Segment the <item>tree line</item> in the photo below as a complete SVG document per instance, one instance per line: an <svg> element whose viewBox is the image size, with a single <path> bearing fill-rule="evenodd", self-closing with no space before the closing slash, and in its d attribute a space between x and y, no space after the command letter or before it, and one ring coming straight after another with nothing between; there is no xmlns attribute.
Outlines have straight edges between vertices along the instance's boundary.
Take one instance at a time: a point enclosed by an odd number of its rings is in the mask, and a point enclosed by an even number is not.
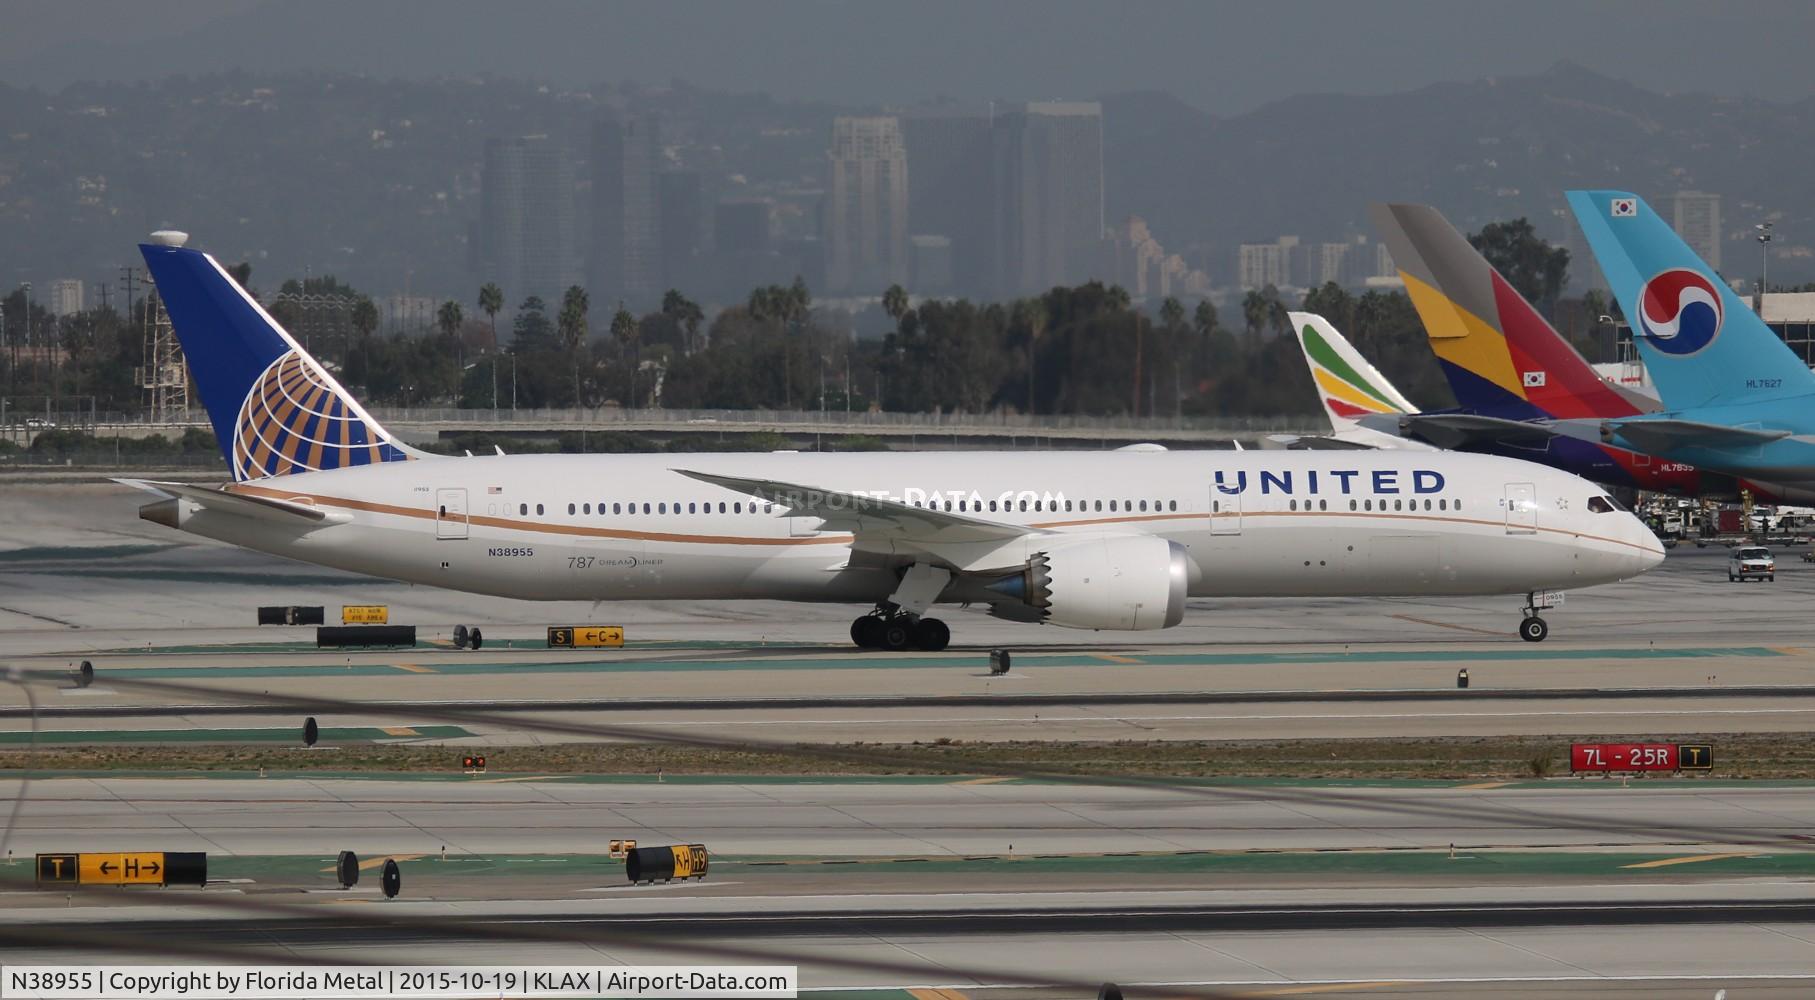
<svg viewBox="0 0 1815 1000"><path fill-rule="evenodd" d="M596 407L1012 412L1049 415L1274 416L1317 413L1320 407L1285 314L1296 307L1324 314L1417 403L1435 408L1452 402L1410 301L1402 290L1372 289L1357 294L1331 282L1295 301L1273 286L1244 293L1237 314L1225 316L1210 300L1136 305L1124 289L1094 281L1004 303L948 299L913 300L897 285L880 295L887 328L881 337L854 337L856 316L815 305L805 281L762 287L712 315L677 289L667 292L658 308L638 315L618 305L600 327L587 290L570 286L557 304L527 296L499 329L507 292L493 283L480 287L471 304L444 301L429 332L383 336L373 299L331 277L287 281L265 300L272 315L369 405L487 408ZM131 412L143 408L135 373L144 363L145 298L121 313L110 306L56 318L16 290L0 302L8 350L0 353L0 382L8 396L93 397L96 409ZM1471 237L1521 292L1547 309L1556 308L1568 253L1543 243L1522 219ZM21 346L55 342L63 352L21 352ZM229 269L249 285L249 268Z"/></svg>

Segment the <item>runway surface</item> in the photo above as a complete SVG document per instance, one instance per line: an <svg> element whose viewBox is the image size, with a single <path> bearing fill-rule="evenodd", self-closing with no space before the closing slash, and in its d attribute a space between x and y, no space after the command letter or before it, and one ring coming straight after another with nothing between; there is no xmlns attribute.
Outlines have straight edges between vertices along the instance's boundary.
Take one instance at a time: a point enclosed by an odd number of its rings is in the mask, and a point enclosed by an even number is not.
<svg viewBox="0 0 1815 1000"><path fill-rule="evenodd" d="M42 957L45 936L82 945L81 960L154 956L208 942L310 962L407 951L410 962L667 962L690 959L673 942L760 949L801 963L808 988L895 989L863 998L1084 996L1103 979L1236 995L1489 996L1805 996L1815 991L1811 786L1794 783L1387 782L1356 788L1328 782L1109 787L976 778L666 781L524 775L468 778L71 776L0 781L0 806L25 789L8 851L207 850L218 885L148 894L38 894L0 865L0 958ZM313 760L383 742L481 748L637 737L637 728L771 742L1267 740L1318 737L1783 733L1815 731L1815 566L1781 552L1777 583L1727 584L1724 549L1678 548L1658 571L1628 583L1571 594L1540 646L1516 640L1517 599L1194 601L1182 627L1135 636L1019 626L953 608L954 649L943 655L856 653L845 634L854 609L755 602L532 605L373 581L202 542L136 520L137 493L111 486L8 486L8 521L0 526L0 657L10 667L61 674L86 658L98 668L94 686L36 683L38 739L52 745L292 742L306 699L358 702L319 711L325 737ZM308 647L309 631L253 627L256 605L383 603L426 639L418 649L333 654ZM710 844L716 863L706 882L634 888L603 854L607 839ZM405 896L383 904L371 883L342 893L326 870L339 849L404 860ZM545 624L624 624L632 642L626 650L569 652L540 648ZM35 720L15 685L0 685L0 751L25 746ZM446 648L453 624L481 625L491 641L481 652ZM1016 654L1008 676L985 669L994 646Z"/></svg>
<svg viewBox="0 0 1815 1000"><path fill-rule="evenodd" d="M1133 788L967 779L878 779L618 783L549 779L378 780L374 779L153 779L96 777L33 781L8 846L21 853L119 849L123 838L147 850L205 849L222 854L285 855L369 853L600 853L607 838L634 838L646 843L708 843L721 854L782 856L949 855L1314 848L1646 846L1803 852L1815 827L1815 797L1805 785L1769 786L1711 782L1625 787L1616 782L1359 787L1271 785ZM19 781L0 781L0 806L20 794Z"/></svg>

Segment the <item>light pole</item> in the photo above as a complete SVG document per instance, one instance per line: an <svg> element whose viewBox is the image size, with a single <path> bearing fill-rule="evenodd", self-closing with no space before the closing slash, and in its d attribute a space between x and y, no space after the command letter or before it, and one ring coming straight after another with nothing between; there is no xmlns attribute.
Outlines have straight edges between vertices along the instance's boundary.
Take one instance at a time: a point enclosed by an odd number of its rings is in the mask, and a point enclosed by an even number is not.
<svg viewBox="0 0 1815 1000"><path fill-rule="evenodd" d="M22 287L25 297L25 344L28 356L32 359L32 368L34 380L38 375L38 367L37 358L33 351L36 345L36 341L32 313L32 303L31 299L32 285L30 281L22 282Z"/></svg>
<svg viewBox="0 0 1815 1000"><path fill-rule="evenodd" d="M1755 311L1762 315L1763 299L1768 290L1768 266L1769 246L1773 238L1773 223L1768 222L1755 225L1757 243L1761 244L1761 274L1758 303Z"/></svg>

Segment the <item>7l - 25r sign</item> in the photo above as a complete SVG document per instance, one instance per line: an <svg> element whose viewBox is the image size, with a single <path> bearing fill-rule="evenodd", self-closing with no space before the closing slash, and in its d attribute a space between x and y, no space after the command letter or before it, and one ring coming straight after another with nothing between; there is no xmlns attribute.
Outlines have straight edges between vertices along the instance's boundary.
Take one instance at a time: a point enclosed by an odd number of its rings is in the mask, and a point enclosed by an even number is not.
<svg viewBox="0 0 1815 1000"><path fill-rule="evenodd" d="M1593 744L1573 744L1571 748L1571 772L1580 772L1705 770L1712 767L1711 745L1681 745L1661 743L1597 743Z"/></svg>

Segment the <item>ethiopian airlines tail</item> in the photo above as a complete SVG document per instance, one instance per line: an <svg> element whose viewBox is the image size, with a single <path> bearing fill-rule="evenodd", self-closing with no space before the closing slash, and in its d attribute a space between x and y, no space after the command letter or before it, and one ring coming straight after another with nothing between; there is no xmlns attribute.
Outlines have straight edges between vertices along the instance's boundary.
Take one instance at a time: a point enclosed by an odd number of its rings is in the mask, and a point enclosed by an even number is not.
<svg viewBox="0 0 1815 1000"><path fill-rule="evenodd" d="M161 231L140 248L171 321L235 482L320 470L433 457L401 444L363 409L210 255L183 247L184 234Z"/></svg>
<svg viewBox="0 0 1815 1000"><path fill-rule="evenodd" d="M1644 361L1665 406L1672 410L1761 402L1815 393L1815 375L1639 196L1620 191L1570 191L1566 195L1589 244L1633 328Z"/></svg>
<svg viewBox="0 0 1815 1000"><path fill-rule="evenodd" d="M1461 408L1511 419L1625 417L1657 408L1652 400L1606 381L1434 207L1413 204L1378 204L1370 206L1371 218L1389 250Z"/></svg>
<svg viewBox="0 0 1815 1000"><path fill-rule="evenodd" d="M1292 447L1330 447L1423 448L1420 443L1361 425L1360 417L1418 414L1418 410L1320 314L1290 311L1289 316L1333 432L1327 439L1300 438Z"/></svg>
<svg viewBox="0 0 1815 1000"><path fill-rule="evenodd" d="M1319 391L1319 396L1333 427L1340 430L1356 426L1355 419L1369 414L1414 413L1419 411L1321 315L1303 312L1289 312L1289 316Z"/></svg>

